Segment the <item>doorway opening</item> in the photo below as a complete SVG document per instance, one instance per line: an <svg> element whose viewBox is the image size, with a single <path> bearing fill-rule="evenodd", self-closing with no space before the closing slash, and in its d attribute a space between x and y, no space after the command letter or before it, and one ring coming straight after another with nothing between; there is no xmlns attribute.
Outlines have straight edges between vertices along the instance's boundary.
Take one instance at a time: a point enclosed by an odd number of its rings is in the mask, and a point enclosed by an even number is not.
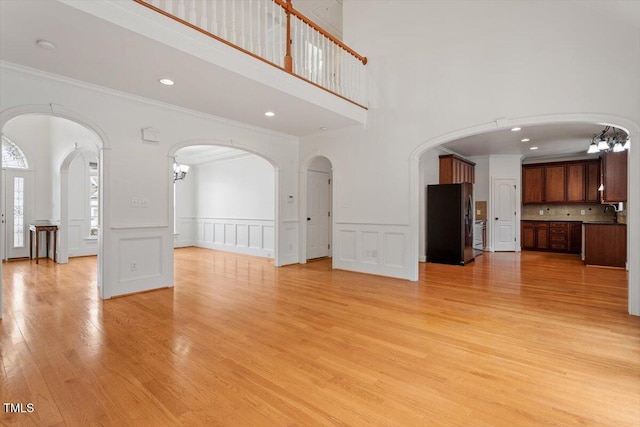
<svg viewBox="0 0 640 427"><path fill-rule="evenodd" d="M332 228L331 224L332 212L332 166L330 161L326 157L318 156L311 161L307 170L306 207L306 260L331 257Z"/></svg>
<svg viewBox="0 0 640 427"><path fill-rule="evenodd" d="M2 210L4 222L1 233L3 238L2 259L28 258L32 255L49 253L48 262L67 263L69 256L91 255L97 256L96 283L101 286L99 230L103 209L100 192L101 174L99 168L103 139L94 130L63 113L61 116L43 113L17 114L7 119L2 127L3 145L10 147L13 142L14 149L2 153L11 152L14 162L5 164L3 158L2 185ZM30 225L48 225L58 230L50 233L51 239L41 239L36 252L30 237ZM21 154L24 158L23 167L18 167L14 159ZM90 249L80 253L72 252L81 244Z"/></svg>
<svg viewBox="0 0 640 427"><path fill-rule="evenodd" d="M271 162L258 154L226 146L202 143L180 147L168 159L172 164L173 223L174 248L193 246L272 259L277 266L277 170ZM180 166L189 166L185 176L173 173Z"/></svg>

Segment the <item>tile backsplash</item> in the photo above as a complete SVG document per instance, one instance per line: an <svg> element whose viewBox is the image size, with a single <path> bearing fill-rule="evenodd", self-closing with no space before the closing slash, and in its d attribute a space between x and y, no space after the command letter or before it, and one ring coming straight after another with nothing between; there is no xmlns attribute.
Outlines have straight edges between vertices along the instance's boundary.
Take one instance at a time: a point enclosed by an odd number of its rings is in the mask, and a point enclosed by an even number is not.
<svg viewBox="0 0 640 427"><path fill-rule="evenodd" d="M569 204L565 205L557 204L529 204L522 205L521 218L524 220L559 220L582 221L612 221L614 216L613 209L610 208L605 214L605 209L606 205L594 204ZM618 218L619 222L626 222L626 211L618 212ZM539 215L541 210L544 215Z"/></svg>

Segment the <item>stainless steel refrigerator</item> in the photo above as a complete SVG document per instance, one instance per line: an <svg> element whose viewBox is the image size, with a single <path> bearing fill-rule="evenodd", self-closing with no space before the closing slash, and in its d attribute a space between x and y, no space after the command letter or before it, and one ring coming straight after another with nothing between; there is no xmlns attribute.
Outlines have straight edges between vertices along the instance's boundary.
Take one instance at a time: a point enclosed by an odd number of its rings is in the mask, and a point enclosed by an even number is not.
<svg viewBox="0 0 640 427"><path fill-rule="evenodd" d="M469 183L452 184L428 185L426 199L427 207L427 262L462 265L474 260L473 241L473 184Z"/></svg>

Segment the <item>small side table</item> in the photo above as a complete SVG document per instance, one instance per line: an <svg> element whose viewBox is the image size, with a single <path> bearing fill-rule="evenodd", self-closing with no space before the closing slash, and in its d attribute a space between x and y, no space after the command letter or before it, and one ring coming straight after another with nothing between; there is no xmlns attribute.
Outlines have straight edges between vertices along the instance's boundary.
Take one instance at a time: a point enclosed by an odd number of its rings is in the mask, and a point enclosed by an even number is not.
<svg viewBox="0 0 640 427"><path fill-rule="evenodd" d="M39 236L40 232L46 232L46 257L48 258L49 253L50 239L51 233L53 233L53 259L56 263L57 243L57 234L58 226L53 224L29 224L30 238L30 259L33 259L33 235L35 232L35 241L36 263L37 265L39 262Z"/></svg>

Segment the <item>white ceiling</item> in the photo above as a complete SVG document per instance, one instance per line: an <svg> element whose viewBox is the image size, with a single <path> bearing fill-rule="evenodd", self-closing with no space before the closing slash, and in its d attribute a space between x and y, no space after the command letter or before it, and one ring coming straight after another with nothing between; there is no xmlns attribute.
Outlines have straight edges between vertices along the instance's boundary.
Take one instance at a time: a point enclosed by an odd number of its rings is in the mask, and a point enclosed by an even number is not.
<svg viewBox="0 0 640 427"><path fill-rule="evenodd" d="M235 158L252 154L248 153L245 151L226 147L206 145L197 145L180 148L176 153L175 158L179 164L195 165L211 161Z"/></svg>
<svg viewBox="0 0 640 427"><path fill-rule="evenodd" d="M601 132L605 126L598 124L572 123L559 124L524 127L519 131L515 132L508 129L476 135L464 138L445 144L444 147L466 157L493 155L520 155L527 161L597 157L598 155L590 155L586 153L593 135ZM521 140L527 138L531 140L527 142ZM535 150L531 150L531 147L539 147Z"/></svg>
<svg viewBox="0 0 640 427"><path fill-rule="evenodd" d="M0 0L0 59L6 61L82 81L275 131L297 136L318 133L320 128L335 129L358 124L353 120L265 85L161 43L56 1L24 0ZM50 51L38 48L35 43L39 38L54 42L57 49ZM158 80L169 75L177 83L171 87L160 85ZM268 118L263 115L267 111L277 111L276 117ZM327 1L309 3L317 10ZM212 39L210 43L220 43Z"/></svg>
<svg viewBox="0 0 640 427"><path fill-rule="evenodd" d="M56 1L22 0L0 0L0 59L6 61L106 87L271 130L297 136L318 133L320 128L336 129L354 125L352 120L165 45ZM527 159L575 156L584 157L588 143L593 134L602 130L602 125L564 124L525 128L517 134L509 131L498 131L466 138L446 144L446 148L465 156L478 156L496 154L519 154ZM294 7L341 37L342 27L342 0L294 0ZM588 3L589 7L599 8L603 15L624 13L635 26L639 20L637 2L611 1L605 7L600 3ZM55 43L57 47L53 52L41 49L34 44L37 39L46 39ZM159 84L158 79L169 75L178 83L170 88ZM266 110L278 111L277 117L268 118L263 115ZM528 144L519 141L526 137L532 139ZM532 144L540 148L535 151L528 150Z"/></svg>

